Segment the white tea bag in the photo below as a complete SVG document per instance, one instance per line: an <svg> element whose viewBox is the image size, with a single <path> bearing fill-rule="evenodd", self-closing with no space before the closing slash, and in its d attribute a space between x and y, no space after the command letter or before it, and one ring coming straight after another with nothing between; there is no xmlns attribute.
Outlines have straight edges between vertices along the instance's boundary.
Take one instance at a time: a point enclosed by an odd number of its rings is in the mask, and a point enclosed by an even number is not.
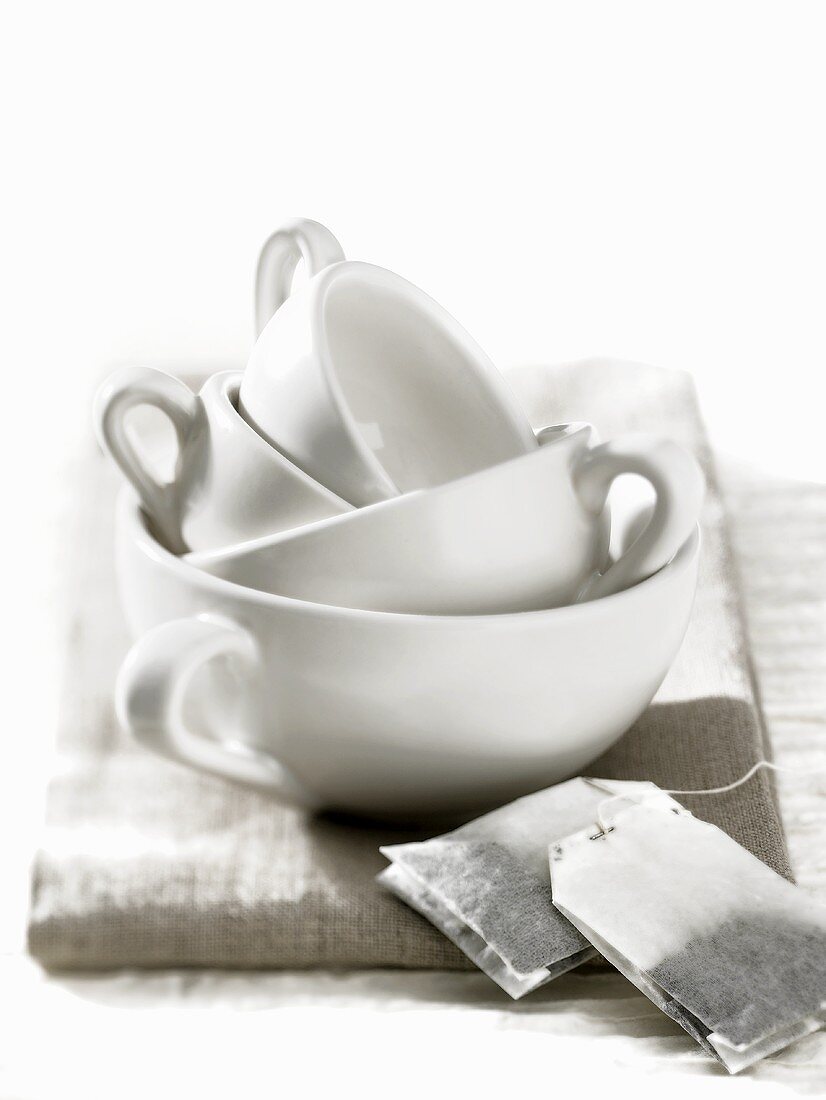
<svg viewBox="0 0 826 1100"><path fill-rule="evenodd" d="M826 1023L826 911L716 827L698 819L662 792L605 802L595 820L600 823L549 846L553 903L607 959L734 1074Z"/></svg>
<svg viewBox="0 0 826 1100"><path fill-rule="evenodd" d="M657 792L654 784L577 778L513 802L454 831L427 841L380 848L392 865L378 876L378 881L427 918L510 995L517 999L596 954L586 939L552 906L547 853L549 843L592 822L599 805L616 793Z"/></svg>

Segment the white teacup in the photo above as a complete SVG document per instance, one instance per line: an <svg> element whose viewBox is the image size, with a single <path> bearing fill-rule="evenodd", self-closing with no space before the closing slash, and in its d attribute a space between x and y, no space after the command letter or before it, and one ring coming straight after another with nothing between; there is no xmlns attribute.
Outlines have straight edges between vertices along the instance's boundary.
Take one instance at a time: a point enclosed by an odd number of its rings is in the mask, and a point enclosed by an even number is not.
<svg viewBox="0 0 826 1100"><path fill-rule="evenodd" d="M99 440L137 491L141 503L167 547L176 553L222 546L350 511L352 506L304 473L257 433L236 410L241 373L225 372L211 376L197 396L179 379L150 368L126 368L112 374L99 389L95 400L94 417ZM175 427L178 450L173 480L162 484L130 440L125 419L132 409L149 405L161 411Z"/></svg>
<svg viewBox="0 0 826 1100"><path fill-rule="evenodd" d="M400 276L366 263L347 261L331 264L285 300L260 334L241 383L239 409L252 426L304 470L354 505L363 506L413 490L443 483L536 449L535 439L527 418L500 374L482 350L442 307ZM259 289L258 298L272 306L285 294L298 248L288 232L281 240L289 258L280 277L269 279L269 291ZM270 248L265 270L280 270L277 243ZM315 253L323 255L321 241Z"/></svg>
<svg viewBox="0 0 826 1100"><path fill-rule="evenodd" d="M550 608L612 593L634 584L660 569L688 538L698 518L703 496L703 478L695 459L673 442L635 434L594 447L592 427L582 424L544 429L538 436L541 446L528 454L433 489L414 492L305 527L215 551L187 556L190 564L232 582L284 596L344 607L423 614L486 614ZM629 472L649 480L656 491L656 505L644 532L616 562L607 562L610 519L606 499L612 480Z"/></svg>
<svg viewBox="0 0 826 1100"><path fill-rule="evenodd" d="M604 599L554 610L492 616L450 617L385 614L311 604L253 591L212 577L166 552L150 535L133 494L127 490L118 503L117 560L121 596L130 629L140 638L124 662L117 688L117 709L123 724L144 744L169 758L221 776L253 784L303 804L400 819L433 814L466 814L508 800L581 771L615 741L644 711L675 657L689 619L697 573L699 533L695 530L667 567L639 585Z"/></svg>

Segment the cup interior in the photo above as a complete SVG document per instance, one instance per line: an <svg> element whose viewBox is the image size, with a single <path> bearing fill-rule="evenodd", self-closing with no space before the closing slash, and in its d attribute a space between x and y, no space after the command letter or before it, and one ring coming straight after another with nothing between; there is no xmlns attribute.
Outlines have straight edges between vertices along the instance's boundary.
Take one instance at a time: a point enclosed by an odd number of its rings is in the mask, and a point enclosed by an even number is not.
<svg viewBox="0 0 826 1100"><path fill-rule="evenodd" d="M328 286L323 305L323 323L328 361L347 407L362 438L400 492L437 485L512 458L535 445L528 423L520 424L520 411L506 385L481 351L453 319L415 287L398 278L380 278L350 264Z"/></svg>

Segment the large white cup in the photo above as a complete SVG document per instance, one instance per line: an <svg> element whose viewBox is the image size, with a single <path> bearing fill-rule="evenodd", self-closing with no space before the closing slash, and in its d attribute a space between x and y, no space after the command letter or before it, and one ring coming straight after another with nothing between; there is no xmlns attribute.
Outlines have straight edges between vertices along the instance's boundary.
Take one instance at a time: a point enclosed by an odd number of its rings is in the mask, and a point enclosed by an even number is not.
<svg viewBox="0 0 826 1100"><path fill-rule="evenodd" d="M299 255L306 255L312 272L333 251L330 234L316 223L303 222L271 240L262 259L257 293L259 319L274 305L279 307L258 338L241 383L239 409L254 428L310 475L356 506L367 505L411 490L436 485L501 462L535 448L535 438L524 413L500 374L479 346L444 309L415 286L389 271L363 262L346 261L330 264L288 297L289 279Z"/></svg>
<svg viewBox="0 0 826 1100"><path fill-rule="evenodd" d="M181 381L158 370L135 367L118 370L103 383L95 397L94 418L99 441L137 491L144 509L169 550L178 553L221 546L350 511L352 507L298 468L255 432L237 411L240 372L223 372L210 377L197 396ZM153 406L170 420L176 432L177 454L172 481L163 484L133 444L127 429L128 413L141 406Z"/></svg>
<svg viewBox="0 0 826 1100"><path fill-rule="evenodd" d="M688 623L697 574L699 535L696 529L666 568L639 585L604 599L554 610L492 616L448 617L387 614L323 606L256 592L210 576L166 552L150 535L133 494L127 490L118 504L117 561L121 597L130 628L139 639L123 665L116 690L121 722L146 746L174 760L231 779L251 783L302 804L402 819L438 813L462 815L497 804L581 771L616 740L643 712L671 665Z"/></svg>
<svg viewBox="0 0 826 1100"><path fill-rule="evenodd" d="M301 528L211 552L188 555L188 562L218 577L278 595L353 608L424 614L487 614L548 608L607 595L636 583L660 569L686 541L698 518L703 496L703 478L695 459L671 441L634 434L595 447L592 427L584 424L549 428L539 433L540 447L531 453L435 488L414 492ZM640 475L653 485L657 501L646 529L616 562L608 563L609 515L605 500L613 479L627 473Z"/></svg>

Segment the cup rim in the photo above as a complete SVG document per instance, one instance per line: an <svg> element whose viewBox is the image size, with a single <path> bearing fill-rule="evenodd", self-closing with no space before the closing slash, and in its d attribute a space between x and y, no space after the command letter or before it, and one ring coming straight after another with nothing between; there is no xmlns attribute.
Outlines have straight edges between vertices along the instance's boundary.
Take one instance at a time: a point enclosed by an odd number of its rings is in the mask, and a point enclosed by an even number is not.
<svg viewBox="0 0 826 1100"><path fill-rule="evenodd" d="M675 576L691 569L699 554L701 535L699 523L671 560L653 575L627 589L587 602L537 610L466 615L431 615L352 608L301 600L249 588L202 571L195 565L165 549L151 533L139 500L131 486L124 485L117 501L119 529L125 525L126 535L142 554L179 575L190 585L193 572L199 587L220 597L230 598L241 603L256 606L361 622L392 622L420 627L437 622L458 629L472 624L514 626L521 624L536 624L549 616L559 623L572 618L598 617L608 607L613 608L620 602L636 599L639 592L659 589Z"/></svg>
<svg viewBox="0 0 826 1100"><path fill-rule="evenodd" d="M256 430L243 416L238 406L238 399L243 371L226 370L217 372L205 380L198 394L205 403L214 400L217 414L229 421L246 435L260 451L263 458L275 463L306 486L339 507L343 514L355 510L354 506L317 480L295 463L278 448Z"/></svg>
<svg viewBox="0 0 826 1100"><path fill-rule="evenodd" d="M436 326L461 350L463 359L472 370L474 379L506 414L504 418L527 451L535 446L535 434L522 407L504 377L487 354L461 324L443 306L413 283L388 269L362 261L346 259L330 265L315 275L308 285L310 300L310 329L327 392L335 407L348 441L385 490L396 496L402 493L362 435L341 384L330 347L326 319L325 301L333 285L344 279L358 279L383 286L401 297L413 302L422 317L426 316L429 324Z"/></svg>

